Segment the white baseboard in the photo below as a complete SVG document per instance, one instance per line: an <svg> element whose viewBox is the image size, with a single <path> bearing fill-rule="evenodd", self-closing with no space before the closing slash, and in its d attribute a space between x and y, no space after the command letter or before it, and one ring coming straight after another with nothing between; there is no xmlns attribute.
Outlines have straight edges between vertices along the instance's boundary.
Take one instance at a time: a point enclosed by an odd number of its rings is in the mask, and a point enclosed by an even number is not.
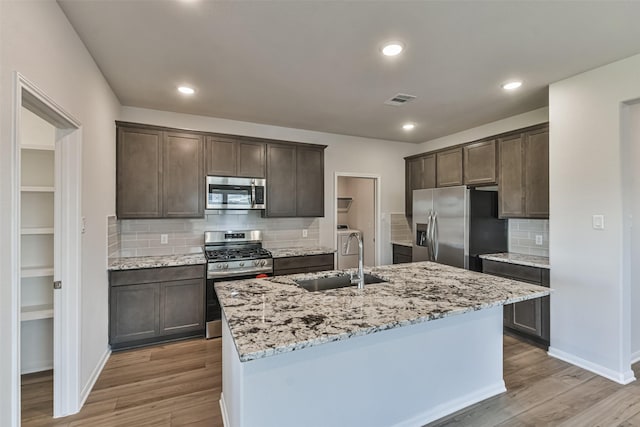
<svg viewBox="0 0 640 427"><path fill-rule="evenodd" d="M78 408L78 412L82 408L101 373L109 358L111 354L111 349L107 348L105 352L96 366L92 372L89 379L83 388L81 392L80 399L80 404Z"/></svg>
<svg viewBox="0 0 640 427"><path fill-rule="evenodd" d="M221 393L219 403L221 411L222 416L223 424L224 427L230 427L227 410L226 411L226 406L223 393Z"/></svg>
<svg viewBox="0 0 640 427"><path fill-rule="evenodd" d="M640 361L640 350L631 354L631 364L633 364Z"/></svg>
<svg viewBox="0 0 640 427"><path fill-rule="evenodd" d="M53 370L53 360L47 360L45 361L39 361L31 364L27 363L21 363L21 375L28 374L45 371L49 370Z"/></svg>
<svg viewBox="0 0 640 427"><path fill-rule="evenodd" d="M409 419L395 425L394 427L413 427L419 425L424 425L453 413L457 411L504 392L506 391L505 383L501 380L493 385L484 388L439 405Z"/></svg>
<svg viewBox="0 0 640 427"><path fill-rule="evenodd" d="M550 356L564 361L589 371L606 378L623 385L628 384L636 380L634 373L629 366L629 370L625 372L619 372L595 363L586 360L574 355L552 347L549 347L548 354Z"/></svg>

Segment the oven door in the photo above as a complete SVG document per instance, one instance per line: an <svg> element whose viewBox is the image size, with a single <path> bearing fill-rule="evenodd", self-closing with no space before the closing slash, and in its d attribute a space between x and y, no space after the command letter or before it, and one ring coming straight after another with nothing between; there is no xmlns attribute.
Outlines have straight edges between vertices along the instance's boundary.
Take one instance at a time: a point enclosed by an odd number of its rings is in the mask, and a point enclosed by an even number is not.
<svg viewBox="0 0 640 427"><path fill-rule="evenodd" d="M225 281L240 280L256 278L260 274L262 278L265 273L264 273L254 274L214 279L208 278L206 282L206 339L221 337L222 325L221 326L222 309L215 291L214 283ZM267 273L266 276L272 276L272 274Z"/></svg>

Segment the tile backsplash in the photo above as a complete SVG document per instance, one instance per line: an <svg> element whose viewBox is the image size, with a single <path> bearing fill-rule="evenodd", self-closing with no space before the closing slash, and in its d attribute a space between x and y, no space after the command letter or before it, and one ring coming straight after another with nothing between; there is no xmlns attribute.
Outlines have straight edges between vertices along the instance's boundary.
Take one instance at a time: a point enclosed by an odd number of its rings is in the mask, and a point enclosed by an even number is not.
<svg viewBox="0 0 640 427"><path fill-rule="evenodd" d="M300 247L310 247L319 245L319 221L315 218L262 218L259 211L251 212L244 214L207 215L204 219L160 219L138 220L119 220L119 256L124 257L164 255L202 252L204 241L204 232L218 230L240 230L257 229L263 231L263 246L267 248ZM165 233L168 239L166 244L161 244L161 237ZM307 230L307 237L303 238L303 230Z"/></svg>
<svg viewBox="0 0 640 427"><path fill-rule="evenodd" d="M116 217L113 215L107 217L107 245L108 251L107 250L108 261L119 256L120 248L120 233L119 224Z"/></svg>
<svg viewBox="0 0 640 427"><path fill-rule="evenodd" d="M509 252L511 252L549 257L549 220L525 219L509 219ZM542 245L536 245L536 235L542 236Z"/></svg>
<svg viewBox="0 0 640 427"><path fill-rule="evenodd" d="M390 213L390 221L391 241L412 241L412 234L409 223L404 213Z"/></svg>

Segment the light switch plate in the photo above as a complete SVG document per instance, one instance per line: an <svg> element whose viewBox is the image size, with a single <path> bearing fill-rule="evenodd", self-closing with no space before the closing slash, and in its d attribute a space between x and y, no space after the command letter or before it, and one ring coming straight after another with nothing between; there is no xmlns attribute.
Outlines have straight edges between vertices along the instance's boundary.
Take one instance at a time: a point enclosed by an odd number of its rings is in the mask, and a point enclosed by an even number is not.
<svg viewBox="0 0 640 427"><path fill-rule="evenodd" d="M536 235L535 237L535 241L536 245L542 245L543 243L543 235Z"/></svg>
<svg viewBox="0 0 640 427"><path fill-rule="evenodd" d="M592 219L592 223L593 229L599 230L603 230L605 228L604 221L604 215L593 215Z"/></svg>
<svg viewBox="0 0 640 427"><path fill-rule="evenodd" d="M308 231L307 229L303 229L302 232L302 237L305 238L308 236Z"/></svg>
<svg viewBox="0 0 640 427"><path fill-rule="evenodd" d="M161 234L161 242L159 243L164 244L168 244L168 234Z"/></svg>

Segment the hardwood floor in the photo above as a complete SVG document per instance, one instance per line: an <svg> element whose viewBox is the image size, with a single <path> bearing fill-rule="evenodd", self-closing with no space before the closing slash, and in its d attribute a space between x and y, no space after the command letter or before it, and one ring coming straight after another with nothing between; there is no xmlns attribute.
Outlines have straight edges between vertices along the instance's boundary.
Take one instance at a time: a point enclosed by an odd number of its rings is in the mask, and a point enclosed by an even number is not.
<svg viewBox="0 0 640 427"><path fill-rule="evenodd" d="M66 418L52 420L52 378L50 372L23 376L23 426L155 426L196 426L219 427L222 423L218 401L221 390L221 339L207 340L197 339L117 353L112 355L81 412ZM506 335L504 339L504 369L507 392L482 402L430 424L429 426L618 426L623 427L640 426L640 384L620 385L584 370L548 356L545 351ZM636 377L640 379L640 363L634 366Z"/></svg>
<svg viewBox="0 0 640 427"><path fill-rule="evenodd" d="M137 426L194 426L221 427L222 423L219 402L222 383L221 370L221 339L208 340L197 339L115 353L111 356L80 413L68 417L52 419L52 372L23 376L22 395L22 425L27 427L52 426L62 427L81 426Z"/></svg>

